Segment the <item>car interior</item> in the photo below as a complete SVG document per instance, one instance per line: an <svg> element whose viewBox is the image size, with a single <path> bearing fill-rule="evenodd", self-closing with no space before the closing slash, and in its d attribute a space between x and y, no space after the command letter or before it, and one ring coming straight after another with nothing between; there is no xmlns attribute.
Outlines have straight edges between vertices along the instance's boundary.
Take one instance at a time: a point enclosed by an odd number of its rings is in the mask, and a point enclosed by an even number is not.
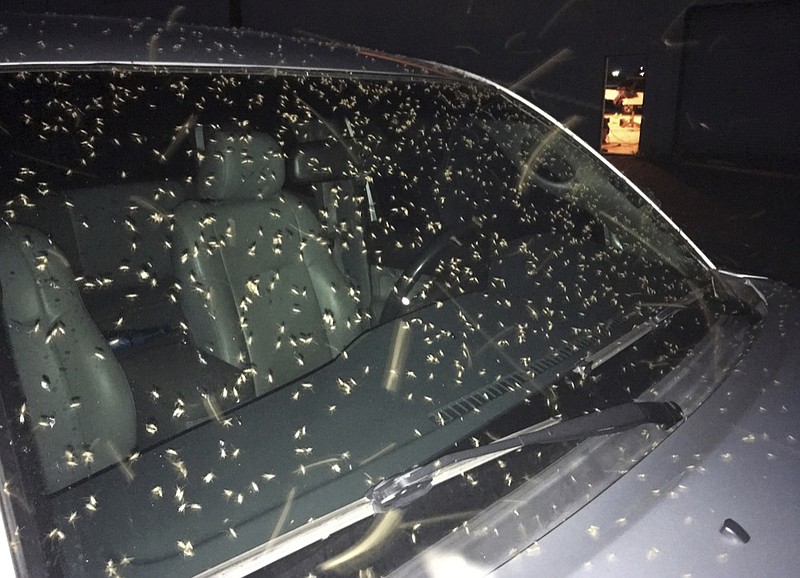
<svg viewBox="0 0 800 578"><path fill-rule="evenodd" d="M515 240L550 231L603 242L603 230L585 211L546 190L558 184L552 174L546 186L515 181L525 144L500 148L490 135L516 132L513 125L488 129L483 121L450 126L448 121L419 118L414 134L441 133L423 148L414 141L386 138L387 127L361 125L357 139L347 113L324 117L316 112L301 119L292 116L259 129L240 122L196 124L182 132L187 156L160 178L115 179L111 184L56 188L31 199L18 197L9 202L0 232L2 262L2 314L18 379L7 399L16 399L43 471L45 493L57 492L134 454L155 447L211 419L225 420L227 411L304 376L339 356L358 335L405 312L414 296L454 296L478 289L491 282L491 263Z"/></svg>
<svg viewBox="0 0 800 578"><path fill-rule="evenodd" d="M372 292L353 183L318 163L325 150L333 150L329 142L304 141L289 163L293 183L310 186L323 204L327 228L304 201L284 189L287 162L275 139L263 132L221 131L208 134L197 180L201 184L193 195L181 183L161 181L62 191L37 204L33 226L18 221L1 227L3 315L37 449L42 462L63 467L43 467L51 493L134 452L152 446L235 405L292 380L337 356L371 321ZM63 455L65 446L75 455Z"/></svg>

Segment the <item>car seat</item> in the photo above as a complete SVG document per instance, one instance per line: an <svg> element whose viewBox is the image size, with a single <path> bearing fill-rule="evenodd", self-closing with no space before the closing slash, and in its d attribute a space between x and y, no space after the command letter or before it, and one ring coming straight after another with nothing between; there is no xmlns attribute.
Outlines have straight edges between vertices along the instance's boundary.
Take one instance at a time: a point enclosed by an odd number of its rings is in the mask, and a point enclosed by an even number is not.
<svg viewBox="0 0 800 578"><path fill-rule="evenodd" d="M356 302L347 295L348 280L332 258L331 247L311 209L299 199L283 190L286 163L278 143L263 132L217 131L205 139L205 149L198 174L198 200L185 201L176 208L173 261L181 289L179 301L194 344L230 364L248 371L254 380L256 395L297 377L332 359L361 332Z"/></svg>
<svg viewBox="0 0 800 578"><path fill-rule="evenodd" d="M0 224L0 286L2 290L2 319L18 377L19 419L30 428L42 470L46 491L53 492L117 462L132 452L136 443L135 412L133 397L125 376L111 349L87 311L75 282L71 267L61 251L41 232L29 226ZM6 400L10 398L12 382L2 384Z"/></svg>

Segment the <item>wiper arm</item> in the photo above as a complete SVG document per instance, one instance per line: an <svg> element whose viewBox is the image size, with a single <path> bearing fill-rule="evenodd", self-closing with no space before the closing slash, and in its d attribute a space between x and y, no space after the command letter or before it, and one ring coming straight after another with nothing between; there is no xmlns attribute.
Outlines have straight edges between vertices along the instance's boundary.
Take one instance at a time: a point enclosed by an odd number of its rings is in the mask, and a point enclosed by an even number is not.
<svg viewBox="0 0 800 578"><path fill-rule="evenodd" d="M223 573L234 577L247 575L369 517L407 505L424 495L434 486L521 447L538 443L555 443L614 433L651 422L667 429L683 420L682 411L677 404L669 402L634 402L611 407L595 413L563 421L547 420L485 446L452 453L428 464L391 477L373 486L364 497L289 531L205 571L198 576L209 577Z"/></svg>
<svg viewBox="0 0 800 578"><path fill-rule="evenodd" d="M432 487L514 450L536 444L560 443L620 432L643 424L654 424L668 430L684 418L681 408L675 402L630 402L571 419L557 422L547 427L533 431L528 428L486 445L450 453L434 461L388 478L372 487L366 495L377 514L406 506L428 493Z"/></svg>

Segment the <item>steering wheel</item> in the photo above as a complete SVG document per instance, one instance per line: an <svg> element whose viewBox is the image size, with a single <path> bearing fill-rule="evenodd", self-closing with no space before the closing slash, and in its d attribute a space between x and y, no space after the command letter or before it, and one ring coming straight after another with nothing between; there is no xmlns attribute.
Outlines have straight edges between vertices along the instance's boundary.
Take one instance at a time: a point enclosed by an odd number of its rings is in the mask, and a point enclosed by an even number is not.
<svg viewBox="0 0 800 578"><path fill-rule="evenodd" d="M417 283L423 273L433 264L439 261L443 253L453 244L457 244L476 235L482 229L477 222L471 220L447 229L433 239L401 274L388 296L380 317L380 324L384 323L399 316L410 303L409 296L412 289Z"/></svg>

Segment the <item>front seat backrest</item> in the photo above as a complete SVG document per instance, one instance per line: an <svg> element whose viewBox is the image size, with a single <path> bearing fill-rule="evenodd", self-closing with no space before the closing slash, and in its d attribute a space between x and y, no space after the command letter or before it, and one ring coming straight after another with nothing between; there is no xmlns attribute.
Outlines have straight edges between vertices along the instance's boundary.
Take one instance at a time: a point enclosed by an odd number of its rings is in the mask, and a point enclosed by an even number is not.
<svg viewBox="0 0 800 578"><path fill-rule="evenodd" d="M281 191L285 174L285 160L277 143L266 133L220 131L208 138L198 180L199 201L186 201L178 206L175 216L174 268L181 287L180 302L192 339L198 347L239 368L253 370L257 395L299 376L336 356L358 333L359 320L355 302L348 294L348 280L335 264L319 224L310 208L293 195Z"/></svg>
<svg viewBox="0 0 800 578"><path fill-rule="evenodd" d="M67 260L42 232L27 226L1 224L0 229L0 285L2 289L2 315L20 382L25 405L22 416L30 425L43 472L46 490L53 492L117 462L131 453L136 443L135 412L133 397L125 376L106 341L87 312Z"/></svg>
<svg viewBox="0 0 800 578"><path fill-rule="evenodd" d="M338 266L354 283L355 295L361 311L369 313L371 305L371 275L364 236L364 225L368 219L376 220L375 207L369 182L363 175L363 162L359 156L359 144L355 139L342 137L332 138L330 129L320 122L310 123L298 135L298 143L290 157L288 165L288 178L292 183L308 187L316 199L318 211L325 234L333 243L333 254Z"/></svg>

